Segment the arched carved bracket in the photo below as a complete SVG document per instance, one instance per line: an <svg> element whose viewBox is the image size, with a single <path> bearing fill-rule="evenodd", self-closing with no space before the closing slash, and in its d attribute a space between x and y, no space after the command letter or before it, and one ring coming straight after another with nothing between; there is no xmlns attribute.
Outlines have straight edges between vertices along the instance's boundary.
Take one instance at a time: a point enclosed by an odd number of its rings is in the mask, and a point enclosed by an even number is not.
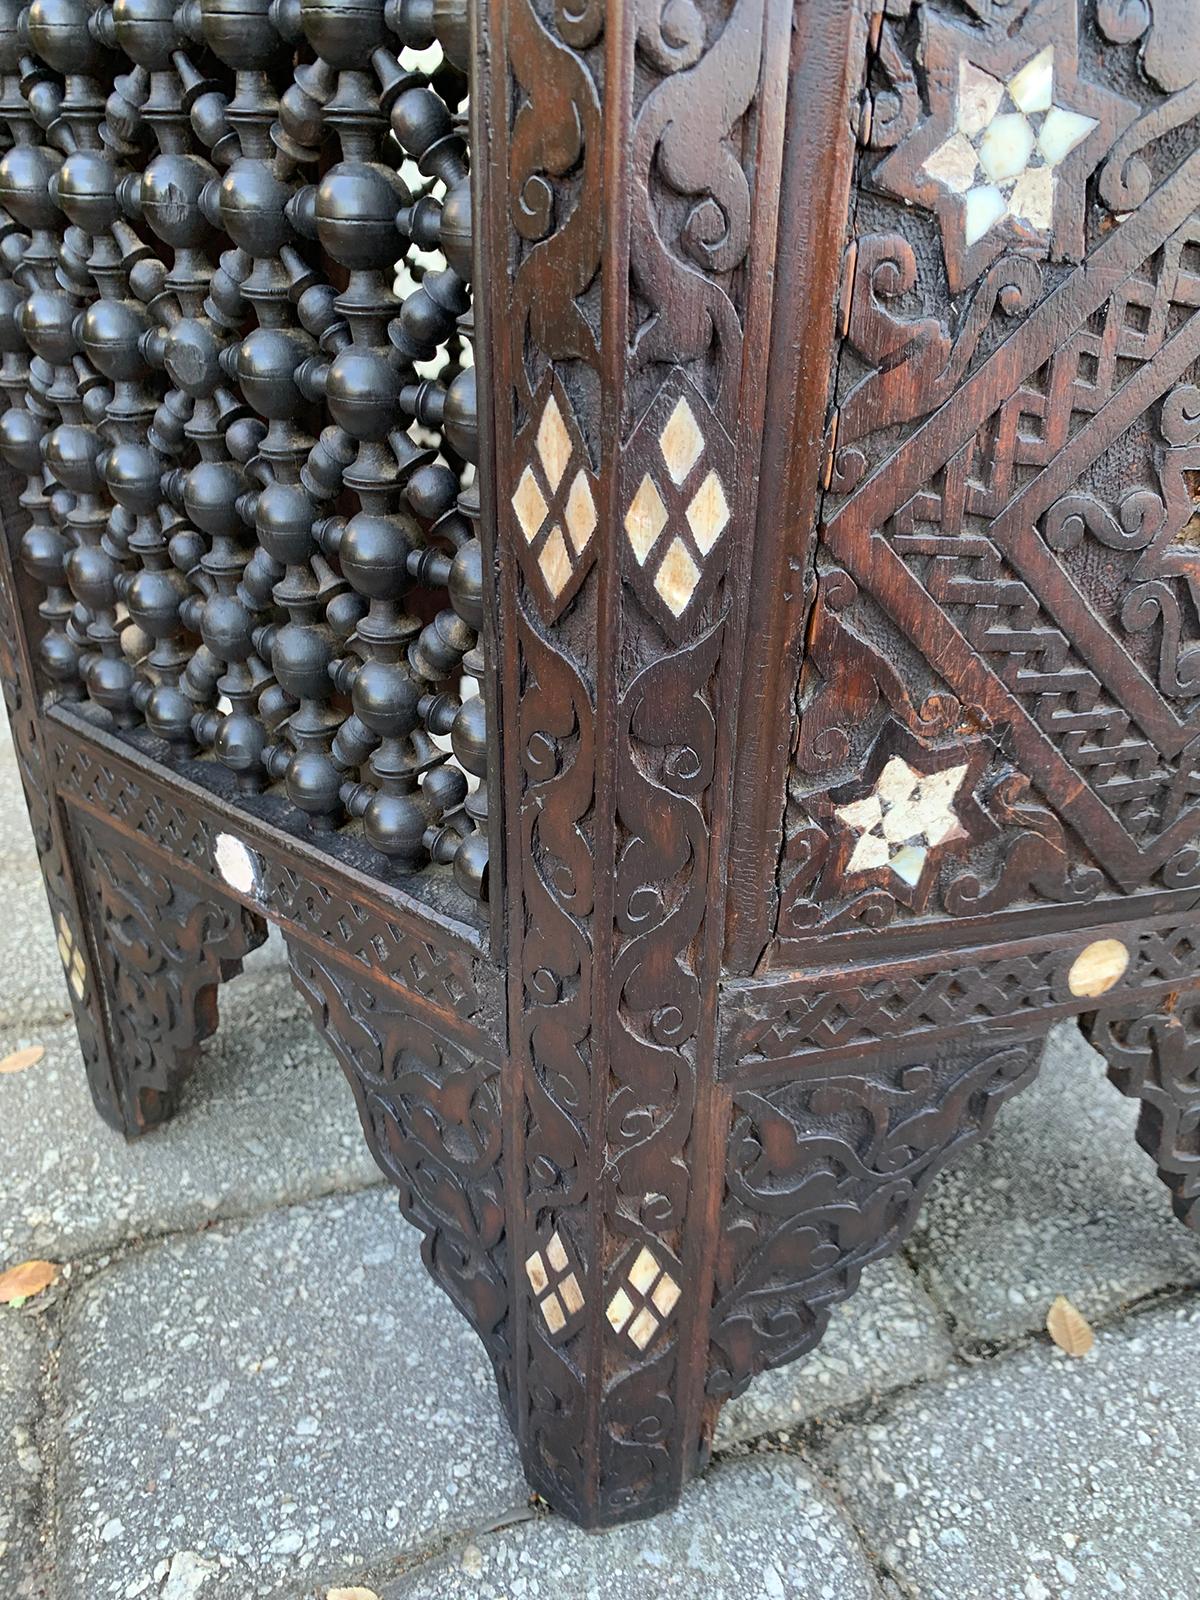
<svg viewBox="0 0 1200 1600"><path fill-rule="evenodd" d="M174 875L155 857L133 850L125 837L76 812L71 825L89 925L92 970L97 974L109 1058L87 1063L93 1098L103 1118L128 1136L144 1133L170 1116L202 1043L217 1027L217 986L241 971L242 958L266 939L266 924L258 916L182 874Z"/></svg>
<svg viewBox="0 0 1200 1600"><path fill-rule="evenodd" d="M1027 1038L943 1046L944 1053L929 1061L818 1063L800 1077L734 1091L712 1333L708 1393L723 1398L741 1391L757 1371L795 1359L819 1342L832 1308L854 1291L864 1265L896 1251L911 1231L924 1195L936 1174L960 1152L989 1134L1000 1106L1032 1081L1039 1067L1043 1034Z"/></svg>
<svg viewBox="0 0 1200 1600"><path fill-rule="evenodd" d="M423 1232L422 1255L428 1270L481 1337L494 1366L503 1401L511 1408L508 1258L502 1166L502 1124L499 1068L482 1050L460 1043L391 989L373 983L293 941L287 941L293 981L311 1007L352 1088L369 1149L384 1175L398 1188L402 1213Z"/></svg>
<svg viewBox="0 0 1200 1600"><path fill-rule="evenodd" d="M1187 1226L1200 1232L1200 993L1194 990L1179 996L1167 996L1147 1014L1145 1007L1123 1007L1095 1012L1080 1019L1086 1036L1107 1061L1109 1078L1123 1094L1141 1101L1136 1137L1141 1146L1155 1161L1160 1177L1171 1192L1174 1212Z"/></svg>

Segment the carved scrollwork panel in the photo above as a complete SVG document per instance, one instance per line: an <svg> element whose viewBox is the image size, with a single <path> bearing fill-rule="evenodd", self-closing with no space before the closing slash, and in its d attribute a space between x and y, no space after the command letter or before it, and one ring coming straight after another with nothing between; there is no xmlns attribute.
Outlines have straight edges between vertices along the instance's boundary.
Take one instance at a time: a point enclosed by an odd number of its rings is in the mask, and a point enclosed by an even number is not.
<svg viewBox="0 0 1200 1600"><path fill-rule="evenodd" d="M818 1342L832 1308L854 1290L864 1265L896 1250L909 1234L928 1186L948 1161L988 1134L1001 1104L1033 1080L1040 1062L1041 1037L947 1050L933 1060L815 1066L798 1078L733 1091L733 1129L729 1144L708 1382L709 1394L723 1396L740 1392L756 1371L794 1359Z"/></svg>
<svg viewBox="0 0 1200 1600"><path fill-rule="evenodd" d="M1196 68L1183 44L1168 68L1163 52L1182 30L1173 5L1100 6L1095 18L1075 0L1032 0L1018 9L981 4L967 23L948 5L891 8L878 33L870 83L883 115L868 120L860 204L860 235L847 254L837 401L828 435L828 483L780 869L779 965L810 931L877 927L896 919L879 886L844 884L814 776L836 785L861 777L882 703L933 751L980 733L997 755L978 796L1003 837L924 903L927 920L1081 902L1178 884L1199 825L1200 625L1194 560L1196 364L1200 357L1200 176L1193 144L1170 137L1190 111ZM954 725L921 733L912 708L957 707Z"/></svg>

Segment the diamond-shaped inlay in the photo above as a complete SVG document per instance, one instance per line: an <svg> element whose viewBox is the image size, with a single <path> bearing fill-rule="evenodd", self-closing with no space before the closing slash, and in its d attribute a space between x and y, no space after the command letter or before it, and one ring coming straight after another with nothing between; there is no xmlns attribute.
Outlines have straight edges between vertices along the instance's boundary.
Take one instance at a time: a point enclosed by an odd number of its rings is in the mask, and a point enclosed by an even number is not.
<svg viewBox="0 0 1200 1600"><path fill-rule="evenodd" d="M659 1273L658 1262L648 1248L643 1247L628 1273L629 1280L642 1296L646 1295Z"/></svg>
<svg viewBox="0 0 1200 1600"><path fill-rule="evenodd" d="M704 439L692 411L685 398L681 396L660 434L660 446L668 471L676 485L682 484L702 454L704 447Z"/></svg>
<svg viewBox="0 0 1200 1600"><path fill-rule="evenodd" d="M69 924L64 914L60 912L58 920L58 936L57 945L60 956L69 984L78 999L83 1000L86 985L86 968L81 950L77 947Z"/></svg>
<svg viewBox="0 0 1200 1600"><path fill-rule="evenodd" d="M584 1296L568 1251L560 1233L556 1229L542 1248L532 1252L525 1262L526 1275L550 1335L559 1335L584 1308Z"/></svg>
<svg viewBox="0 0 1200 1600"><path fill-rule="evenodd" d="M552 621L570 599L590 564L590 548L598 523L598 513L588 469L588 462L566 397L550 382L531 436L524 434L526 459L510 501L524 538L522 566Z"/></svg>
<svg viewBox="0 0 1200 1600"><path fill-rule="evenodd" d="M733 446L719 416L709 411L702 396L684 381L671 378L642 417L626 448L623 485L624 526L633 560L626 562L626 576L658 623L674 639L683 637L727 566L732 524Z"/></svg>
<svg viewBox="0 0 1200 1600"><path fill-rule="evenodd" d="M644 1350L674 1310L681 1293L678 1283L648 1246L642 1246L625 1272L624 1281L612 1294L606 1307L606 1318L615 1333L624 1333L640 1352Z"/></svg>
<svg viewBox="0 0 1200 1600"><path fill-rule="evenodd" d="M680 539L676 537L671 542L655 576L654 586L665 604L676 617L680 616L689 602L700 578L700 570Z"/></svg>
<svg viewBox="0 0 1200 1600"><path fill-rule="evenodd" d="M549 532L538 558L538 563L550 592L556 598L564 589L572 574L572 562L560 528L557 523Z"/></svg>
<svg viewBox="0 0 1200 1600"><path fill-rule="evenodd" d="M582 552L595 529L598 520L594 499L585 475L582 471L578 471L573 479L566 504L565 519L569 539L576 555Z"/></svg>
<svg viewBox="0 0 1200 1600"><path fill-rule="evenodd" d="M710 470L687 507L687 518L697 545L702 554L707 555L723 531L729 520L730 512L721 482L715 471Z"/></svg>
<svg viewBox="0 0 1200 1600"><path fill-rule="evenodd" d="M625 519L625 527L632 549L640 564L644 564L649 553L668 521L668 514L659 491L649 476L644 476L628 508Z"/></svg>
<svg viewBox="0 0 1200 1600"><path fill-rule="evenodd" d="M551 492L556 492L570 459L572 448L571 439L554 395L551 393L547 400L538 428L536 441L538 452Z"/></svg>
<svg viewBox="0 0 1200 1600"><path fill-rule="evenodd" d="M527 541L532 542L544 523L548 510L547 502L540 489L530 467L526 466L518 482L517 488L512 497L512 503L520 526Z"/></svg>

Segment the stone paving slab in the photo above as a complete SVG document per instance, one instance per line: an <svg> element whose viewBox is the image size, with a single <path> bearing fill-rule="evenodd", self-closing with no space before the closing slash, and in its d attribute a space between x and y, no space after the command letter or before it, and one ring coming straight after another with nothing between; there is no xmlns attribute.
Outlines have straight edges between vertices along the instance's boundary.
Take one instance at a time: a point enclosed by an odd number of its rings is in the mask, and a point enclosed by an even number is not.
<svg viewBox="0 0 1200 1600"><path fill-rule="evenodd" d="M17 1310L0 1307L0 1593L8 1600L42 1600L47 1593L41 1538L36 1519L41 1466L35 1431L39 1405L39 1382L47 1341L40 1319Z"/></svg>
<svg viewBox="0 0 1200 1600"><path fill-rule="evenodd" d="M0 709L0 884L3 890L5 912L0 927L0 1028L58 1022L71 1015L67 992L18 773L7 716Z"/></svg>
<svg viewBox="0 0 1200 1600"><path fill-rule="evenodd" d="M1076 1361L1043 1342L901 1399L870 1426L854 1426L830 1441L821 1456L853 1520L911 1600L1190 1600L1197 1594L1200 1565L1200 1409L1196 1402L1196 1375L1200 1367L1200 1303L1193 1298L1130 1317L1122 1326L1101 1332L1090 1355Z"/></svg>
<svg viewBox="0 0 1200 1600"><path fill-rule="evenodd" d="M21 784L6 718L0 745L0 871L6 876L27 872L31 862L36 866L36 853Z"/></svg>
<svg viewBox="0 0 1200 1600"><path fill-rule="evenodd" d="M382 1588L381 1600L615 1600L665 1600L671 1596L688 1596L690 1600L876 1600L880 1593L858 1538L828 1490L801 1459L783 1454L760 1454L717 1467L686 1492L678 1508L655 1519L599 1534L586 1534L552 1517L471 1541L443 1559Z"/></svg>
<svg viewBox="0 0 1200 1600"><path fill-rule="evenodd" d="M155 1244L112 1264L71 1297L61 1333L62 1457L59 1466L60 1582L65 1598L154 1597L171 1561L201 1573L201 1600L270 1596L335 1566L352 1568L465 1532L528 1505L528 1493L482 1347L418 1262L416 1233L398 1215L394 1193L379 1189L271 1214L249 1223Z"/></svg>
<svg viewBox="0 0 1200 1600"><path fill-rule="evenodd" d="M1042 1329L1048 1307L1057 1295L1064 1294L1093 1320L1165 1287L1200 1283L1200 1239L1179 1224L1150 1158L1134 1142L1137 1107L1108 1083L1102 1060L1071 1022L1053 1030L1039 1079L1002 1110L991 1140L971 1150L932 1185L908 1252L935 1301L950 1314L961 1343L1006 1342Z"/></svg>
<svg viewBox="0 0 1200 1600"><path fill-rule="evenodd" d="M239 977L220 989L221 1027L205 1048L173 1121L129 1144L101 1121L92 1104L73 1026L0 1032L0 1056L32 1041L46 1045L45 1058L24 1072L0 1076L0 1125L4 1130L5 1181L0 1186L0 1267L35 1254L63 1262L144 1235L197 1228L215 1218L241 1216L297 1200L382 1181L364 1142L350 1090L332 1054L313 1028L309 1011L283 974L269 972Z"/></svg>
<svg viewBox="0 0 1200 1600"><path fill-rule="evenodd" d="M4 914L0 921L0 1027L7 1030L58 1025L71 1016L70 1004L47 899L30 837L27 860L0 863L0 891L3 895Z"/></svg>
<svg viewBox="0 0 1200 1600"><path fill-rule="evenodd" d="M801 1360L757 1376L746 1393L729 1403L718 1418L715 1449L767 1432L790 1429L906 1385L936 1377L947 1370L954 1352L943 1321L904 1263L890 1259L865 1270L857 1293L834 1309L822 1344Z"/></svg>

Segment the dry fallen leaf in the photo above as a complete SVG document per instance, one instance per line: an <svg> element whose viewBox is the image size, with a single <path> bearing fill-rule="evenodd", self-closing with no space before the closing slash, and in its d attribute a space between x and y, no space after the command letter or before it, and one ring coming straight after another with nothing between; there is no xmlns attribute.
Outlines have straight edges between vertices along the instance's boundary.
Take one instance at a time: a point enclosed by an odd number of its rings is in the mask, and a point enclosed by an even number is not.
<svg viewBox="0 0 1200 1600"><path fill-rule="evenodd" d="M42 1059L45 1053L45 1047L41 1045L33 1045L12 1053L0 1060L0 1074L18 1073L32 1066Z"/></svg>
<svg viewBox="0 0 1200 1600"><path fill-rule="evenodd" d="M1094 1337L1090 1325L1074 1305L1066 1297L1059 1295L1052 1304L1046 1317L1046 1328L1053 1342L1066 1353L1077 1358L1086 1355L1093 1345Z"/></svg>
<svg viewBox="0 0 1200 1600"><path fill-rule="evenodd" d="M54 1263L41 1260L31 1260L19 1264L0 1274L0 1304L19 1303L41 1292L56 1279L59 1269Z"/></svg>
<svg viewBox="0 0 1200 1600"><path fill-rule="evenodd" d="M346 1587L327 1590L326 1600L379 1600L378 1595L372 1590L362 1587Z"/></svg>

